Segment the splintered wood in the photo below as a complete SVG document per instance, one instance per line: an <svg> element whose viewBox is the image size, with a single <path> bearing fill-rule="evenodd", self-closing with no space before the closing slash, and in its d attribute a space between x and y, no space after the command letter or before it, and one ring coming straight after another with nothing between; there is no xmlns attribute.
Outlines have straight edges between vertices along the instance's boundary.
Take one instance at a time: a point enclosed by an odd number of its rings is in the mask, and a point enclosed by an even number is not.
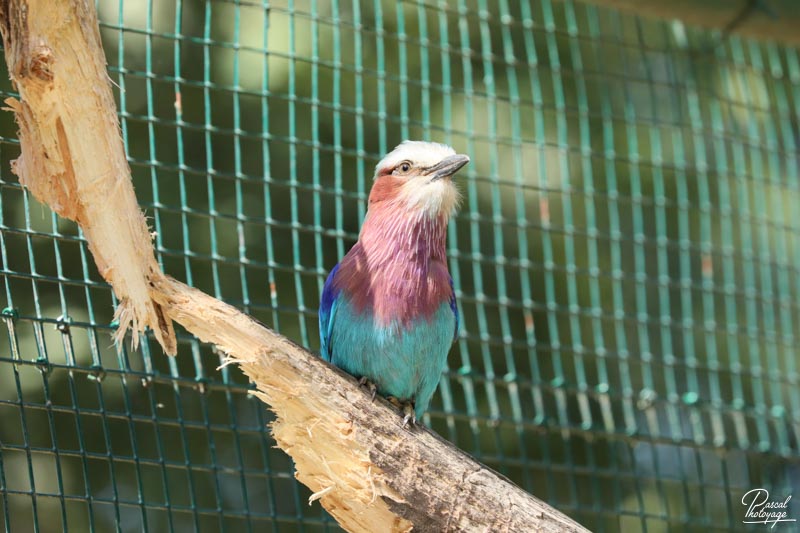
<svg viewBox="0 0 800 533"><path fill-rule="evenodd" d="M359 388L354 379L228 305L165 276L155 287L158 301L170 316L204 341L211 342L226 353L258 387L257 395L271 407L277 418L272 427L277 444L294 459L297 479L310 488L333 517L349 531L506 531L585 531L580 525L525 492L425 428L402 429L402 416L380 397L373 403L368 392Z"/></svg>
<svg viewBox="0 0 800 533"><path fill-rule="evenodd" d="M160 276L145 219L137 203L119 129L93 2L40 0L3 0L0 4L0 24L9 74L21 98L4 100L17 119L22 154L11 166L20 181L37 198L63 217L75 220L82 228L100 273L113 286L120 303L116 311L120 326L117 340L121 340L129 325L136 333L131 337L135 346L141 333L149 326L167 354L176 354L176 341L172 325L152 298L149 280Z"/></svg>
<svg viewBox="0 0 800 533"><path fill-rule="evenodd" d="M22 184L57 213L80 223L101 274L111 284L120 301L118 341L130 325L135 340L148 326L168 354L177 352L172 319L204 341L213 343L257 385L257 394L277 415L272 428L277 444L295 460L296 477L313 491L312 502L317 500L349 531L585 531L580 525L526 493L425 428L402 429L400 415L381 399L372 402L355 381L305 350L228 305L162 274L156 263L146 223L136 201L121 139L92 0L0 0L0 25L9 73L21 97L5 101L17 118L22 154L13 167Z"/></svg>

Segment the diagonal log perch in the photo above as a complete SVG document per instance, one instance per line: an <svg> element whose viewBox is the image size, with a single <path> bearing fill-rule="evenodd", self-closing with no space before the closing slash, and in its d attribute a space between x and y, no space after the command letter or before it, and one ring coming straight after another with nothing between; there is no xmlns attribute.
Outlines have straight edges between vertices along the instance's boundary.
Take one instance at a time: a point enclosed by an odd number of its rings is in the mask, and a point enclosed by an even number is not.
<svg viewBox="0 0 800 533"><path fill-rule="evenodd" d="M232 307L167 277L156 285L159 301L174 319L203 340L212 342L230 354L229 360L237 364L258 386L258 394L278 416L271 429L278 445L294 459L299 480L321 496L322 505L349 531L407 531L413 526L415 531L585 531L580 525L525 492L427 429L418 428L408 431L401 427L401 415L382 400L371 402L370 395L358 387L354 380L285 338L264 327Z"/></svg>
<svg viewBox="0 0 800 533"><path fill-rule="evenodd" d="M137 204L119 132L112 94L106 71L93 0L0 0L0 25L9 73L22 98L6 100L19 125L22 154L12 167L23 185L60 215L80 223L100 271L120 299L118 340L130 324L135 336L149 326L167 353L176 353L172 319L203 340L215 344L258 385L258 395L278 416L272 427L278 445L295 460L297 478L315 492L314 497L347 529L353 531L585 531L580 525L525 492L426 429L402 430L400 416L382 400L374 402L346 375L232 307L164 275L157 266L145 220Z"/></svg>

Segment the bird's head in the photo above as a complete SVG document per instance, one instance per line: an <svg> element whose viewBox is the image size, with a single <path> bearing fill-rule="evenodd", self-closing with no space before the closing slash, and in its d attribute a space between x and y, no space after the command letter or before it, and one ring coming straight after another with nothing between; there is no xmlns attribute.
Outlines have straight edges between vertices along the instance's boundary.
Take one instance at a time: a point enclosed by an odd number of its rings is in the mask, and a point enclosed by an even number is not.
<svg viewBox="0 0 800 533"><path fill-rule="evenodd" d="M468 156L456 153L451 147L438 143L408 140L403 142L381 160L376 167L375 178L369 200L371 206L377 203L391 202L392 207L419 213L432 217L443 217L447 219L456 209L461 196L450 178L460 169L470 161Z"/></svg>

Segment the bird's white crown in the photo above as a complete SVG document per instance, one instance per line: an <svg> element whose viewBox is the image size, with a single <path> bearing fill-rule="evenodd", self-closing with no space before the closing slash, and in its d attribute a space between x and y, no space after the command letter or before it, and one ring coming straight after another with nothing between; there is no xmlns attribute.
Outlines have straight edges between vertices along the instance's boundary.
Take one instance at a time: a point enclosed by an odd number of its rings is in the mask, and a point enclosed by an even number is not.
<svg viewBox="0 0 800 533"><path fill-rule="evenodd" d="M376 175L381 169L388 168L392 168L407 160L412 162L416 165L423 167L431 166L436 164L447 157L456 154L455 150L447 145L433 142L405 140L383 158L376 166Z"/></svg>
<svg viewBox="0 0 800 533"><path fill-rule="evenodd" d="M456 187L451 179L433 179L425 174L413 174L402 178L404 182L396 199L415 212L432 217L444 216L445 221L454 213L460 200L460 195ZM448 157L456 154L455 150L449 146L443 144L432 142L405 140L379 162L376 169L376 176L384 169L393 169L405 161L411 162L414 167L421 168L432 167Z"/></svg>

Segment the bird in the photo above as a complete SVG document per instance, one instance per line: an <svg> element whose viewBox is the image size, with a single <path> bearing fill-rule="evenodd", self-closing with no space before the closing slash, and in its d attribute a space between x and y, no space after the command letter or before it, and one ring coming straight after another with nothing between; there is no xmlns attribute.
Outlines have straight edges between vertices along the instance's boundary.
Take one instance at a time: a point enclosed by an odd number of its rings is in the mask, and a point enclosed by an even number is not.
<svg viewBox="0 0 800 533"><path fill-rule="evenodd" d="M448 145L433 142L405 140L378 162L368 200L368 208L356 243L330 272L323 287L319 310L319 324L322 358L355 377L372 391L373 400L377 391L402 410L404 427L415 424L428 407L446 364L447 354L458 336L459 318L453 281L448 269L446 253L447 224L460 204L460 194L452 179L453 175L471 160L467 155L458 154Z"/></svg>

